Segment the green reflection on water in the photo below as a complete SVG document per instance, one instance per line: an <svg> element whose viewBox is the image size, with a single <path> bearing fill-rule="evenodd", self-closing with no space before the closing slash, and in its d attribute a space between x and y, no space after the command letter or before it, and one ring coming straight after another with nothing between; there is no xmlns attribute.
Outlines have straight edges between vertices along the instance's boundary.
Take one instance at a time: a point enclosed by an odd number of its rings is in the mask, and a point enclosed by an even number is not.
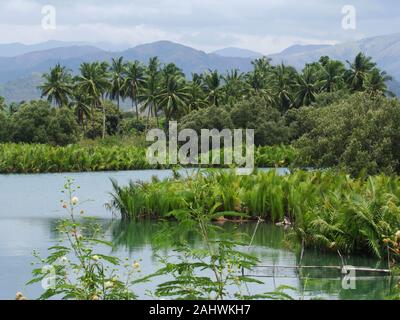
<svg viewBox="0 0 400 320"><path fill-rule="evenodd" d="M278 268L274 278L270 277L259 278L269 286L273 286L278 279L281 283L290 280L290 285L297 284L298 292L297 298L314 299L366 299L371 300L384 299L393 292L396 282L389 277L380 276L374 277L363 277L357 280L355 289L343 289L341 271L324 270L318 269L308 270L296 273L294 268L282 271ZM95 220L104 227L106 237L111 239L115 247L114 252L126 252L132 254L144 249L154 251L156 247L153 242L154 235L161 229L161 224L150 220L128 222L117 220ZM293 267L299 264L300 254L298 248L290 248L285 241L286 231L282 228L262 222L258 227L253 240L253 244L250 251L259 257L261 265L289 266ZM301 265L312 266L341 266L341 260L337 254L310 250L306 250ZM386 268L385 261L379 261L372 258L360 256L344 257L347 265L359 266L375 268ZM255 223L236 224L232 223L224 223L224 228L230 229L237 228L244 233L248 234L249 238L253 235L256 225ZM192 246L200 246L200 239L196 233L190 232L181 234ZM172 249L170 244L166 241L162 250L165 255ZM55 234L56 221L51 221L52 229ZM173 222L168 222L172 227L177 225ZM264 270L266 275L271 275L270 271ZM363 273L356 276L365 276ZM268 290L274 289L268 286Z"/></svg>

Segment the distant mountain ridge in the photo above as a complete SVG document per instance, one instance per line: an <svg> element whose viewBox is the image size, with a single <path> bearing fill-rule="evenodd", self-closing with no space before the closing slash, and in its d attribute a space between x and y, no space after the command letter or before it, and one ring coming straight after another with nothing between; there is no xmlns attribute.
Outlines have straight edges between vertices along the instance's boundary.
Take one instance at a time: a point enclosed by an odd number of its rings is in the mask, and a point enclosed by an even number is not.
<svg viewBox="0 0 400 320"><path fill-rule="evenodd" d="M18 43L0 44L0 57L13 57L36 51L41 51L58 48L62 47L81 46L87 45L86 43L80 42L68 42L52 40L41 43L29 45Z"/></svg>
<svg viewBox="0 0 400 320"><path fill-rule="evenodd" d="M90 46L95 47L102 50L109 51L120 51L125 50L131 46L123 45L113 44L105 42L92 43L88 42L76 41L63 41L51 40L45 42L34 44L29 45L20 43L14 43L0 44L0 57L13 57L37 51L41 51L59 48L65 47L82 46Z"/></svg>
<svg viewBox="0 0 400 320"><path fill-rule="evenodd" d="M251 59L228 57L223 57L211 54L182 45L167 41L159 41L154 43L141 45L121 52L111 52L105 51L93 46L76 46L56 48L28 53L14 57L0 57L0 83L4 83L10 81L26 76L32 73L42 72L46 72L58 62L75 72L79 70L79 66L82 62L101 61L105 60L109 61L113 58L123 56L125 60L138 60L145 63L153 56L158 56L162 63L167 63L172 62L176 64L189 76L195 72L200 73L210 69L216 69L224 72L230 69L235 68L246 71L251 69Z"/></svg>
<svg viewBox="0 0 400 320"><path fill-rule="evenodd" d="M225 57L232 57L247 58L251 58L253 59L263 57L261 56L265 56L261 53L250 50L240 48L232 47L227 47L229 48L225 48L211 52L214 54Z"/></svg>
<svg viewBox="0 0 400 320"><path fill-rule="evenodd" d="M283 50L279 55L286 55L303 53L317 50L324 49L332 46L330 45L293 45Z"/></svg>
<svg viewBox="0 0 400 320"><path fill-rule="evenodd" d="M305 64L318 60L322 56L328 56L333 59L344 61L354 59L358 52L362 52L368 56L371 56L381 69L386 71L397 80L400 80L400 33L381 36L363 39L361 40L317 48L316 50L309 50L301 52L288 53L284 51L281 53L269 56L272 58L273 63L284 63L292 65L300 70Z"/></svg>
<svg viewBox="0 0 400 320"><path fill-rule="evenodd" d="M123 56L125 60L138 60L146 63L151 56L158 56L162 63L174 62L189 78L192 73L200 73L210 69L216 69L222 73L232 69L238 69L243 72L251 71L252 67L251 61L256 57L245 57L245 55L257 54L256 52L237 48L228 48L209 53L183 45L167 41L156 42L137 46L133 48L121 51L107 51L96 46L82 43L77 43L66 47L64 42L50 42L33 46L36 48L47 48L37 51L29 52L13 57L1 57L4 53L1 48L6 45L0 45L0 95L5 97L9 101L19 101L39 98L39 91L31 86L40 84L40 74L46 72L58 62L77 73L82 62L103 61L109 61L114 57ZM381 69L385 70L394 77L395 81L390 84L391 90L400 95L400 34L393 34L384 36L365 39L357 41L334 45L298 45L290 47L278 54L269 55L275 65L282 62L292 65L301 71L306 63L316 61L322 56L326 55L342 61L352 60L359 51L371 56ZM236 56L224 56L224 54L230 54ZM62 47L52 47L58 45Z"/></svg>

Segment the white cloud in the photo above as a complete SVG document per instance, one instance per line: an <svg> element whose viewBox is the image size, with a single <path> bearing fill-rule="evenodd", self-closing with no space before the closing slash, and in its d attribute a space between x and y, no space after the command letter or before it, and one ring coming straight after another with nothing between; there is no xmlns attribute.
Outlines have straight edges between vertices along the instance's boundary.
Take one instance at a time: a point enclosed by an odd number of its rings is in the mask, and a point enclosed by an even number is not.
<svg viewBox="0 0 400 320"><path fill-rule="evenodd" d="M121 0L117 1L101 0L0 0L0 42L16 42L33 43L52 39L70 41L85 41L119 43L131 45L164 39L183 43L208 51L227 46L238 46L262 52L267 54L281 50L293 44L302 44L331 43L380 34L390 33L400 29L399 9L400 5L397 0L353 0L352 4L357 8L358 28L355 32L346 32L341 27L341 8L348 0L303 0L184 0ZM44 30L40 27L42 5L53 4L57 10L57 27L55 31Z"/></svg>

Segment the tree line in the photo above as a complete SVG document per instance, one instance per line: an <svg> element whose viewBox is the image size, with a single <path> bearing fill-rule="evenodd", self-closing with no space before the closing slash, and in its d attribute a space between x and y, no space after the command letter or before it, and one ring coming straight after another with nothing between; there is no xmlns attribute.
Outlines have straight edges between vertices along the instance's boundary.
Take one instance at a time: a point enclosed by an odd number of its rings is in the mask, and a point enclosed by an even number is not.
<svg viewBox="0 0 400 320"><path fill-rule="evenodd" d="M202 129L246 128L255 130L255 145L260 146L293 145L299 156L299 166L306 164L315 167L341 167L356 176L361 170L373 174L380 172L400 172L400 155L398 122L400 118L400 104L398 99L391 99L386 84L391 78L377 67L371 59L360 53L348 64L322 56L317 62L307 64L301 72L285 64L274 65L266 58L255 59L251 72L243 73L233 69L225 74L210 70L201 74L193 74L189 80L175 64L163 64L156 58L151 58L148 64L144 65L137 61L127 62L120 58L112 60L110 64L104 62L82 63L78 74L73 75L67 68L58 64L43 76L44 82L41 88L44 100L7 104L0 98L0 138L0 142L33 143L64 145L79 143L84 145L97 137L108 138L92 142L105 145L124 144L145 146L144 133L150 128L157 127L167 129L169 120L178 120L179 129L190 128L198 132ZM123 101L131 103L131 111L125 111L120 108Z"/></svg>
<svg viewBox="0 0 400 320"><path fill-rule="evenodd" d="M101 110L103 114L103 138L106 133L106 111L104 100L109 99L115 101L119 110L121 101L129 100L138 120L141 114L146 115L148 123L153 117L158 125L160 116L165 118L166 124L170 120L178 120L193 111L209 106L231 105L255 96L261 97L273 107L283 113L290 109L313 104L318 94L326 92L346 91L352 93L362 91L367 91L379 94L391 94L387 89L386 82L392 78L383 71L379 70L371 58L359 53L352 62L347 61L347 65L337 60L324 56L317 62L307 64L301 72L286 64L272 65L270 59L263 57L252 62L253 70L244 74L236 69L221 75L217 70L210 70L201 74L192 74L190 81L174 63L162 64L157 57L150 58L147 66L137 61L124 61L122 57L113 59L111 63L103 62L82 63L78 74L73 76L70 70L59 64L43 75L44 82L40 89L43 97L58 107L68 107L74 110L80 125L94 117L95 110Z"/></svg>

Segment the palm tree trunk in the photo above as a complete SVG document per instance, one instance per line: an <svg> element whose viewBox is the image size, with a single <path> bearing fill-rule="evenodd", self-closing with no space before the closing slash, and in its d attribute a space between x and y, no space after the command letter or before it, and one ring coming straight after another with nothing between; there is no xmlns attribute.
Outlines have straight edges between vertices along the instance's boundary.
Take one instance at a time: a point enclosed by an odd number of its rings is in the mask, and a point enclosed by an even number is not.
<svg viewBox="0 0 400 320"><path fill-rule="evenodd" d="M92 115L91 119L92 129L94 128L94 114L95 106L92 105L91 111Z"/></svg>
<svg viewBox="0 0 400 320"><path fill-rule="evenodd" d="M87 126L87 122L88 118L87 115L83 118L83 122L82 123L84 136L86 136Z"/></svg>
<svg viewBox="0 0 400 320"><path fill-rule="evenodd" d="M136 109L136 118L138 122L139 119L138 110L137 101L136 99L132 98L132 112ZM134 108L135 106L135 109Z"/></svg>
<svg viewBox="0 0 400 320"><path fill-rule="evenodd" d="M136 117L139 122L139 118L138 103L137 98L135 98L135 103L136 113Z"/></svg>
<svg viewBox="0 0 400 320"><path fill-rule="evenodd" d="M106 115L104 103L100 103L102 104L103 121L102 135L102 139L106 138L105 137L106 129Z"/></svg>
<svg viewBox="0 0 400 320"><path fill-rule="evenodd" d="M149 106L147 118L146 131L147 131L150 125L150 117L151 109Z"/></svg>
<svg viewBox="0 0 400 320"><path fill-rule="evenodd" d="M154 112L155 114L157 127L159 127L159 122L158 115L157 104L154 104Z"/></svg>
<svg viewBox="0 0 400 320"><path fill-rule="evenodd" d="M78 119L80 120L78 120L82 127L83 134L85 134L84 118L84 115L82 110L80 110L78 114Z"/></svg>

